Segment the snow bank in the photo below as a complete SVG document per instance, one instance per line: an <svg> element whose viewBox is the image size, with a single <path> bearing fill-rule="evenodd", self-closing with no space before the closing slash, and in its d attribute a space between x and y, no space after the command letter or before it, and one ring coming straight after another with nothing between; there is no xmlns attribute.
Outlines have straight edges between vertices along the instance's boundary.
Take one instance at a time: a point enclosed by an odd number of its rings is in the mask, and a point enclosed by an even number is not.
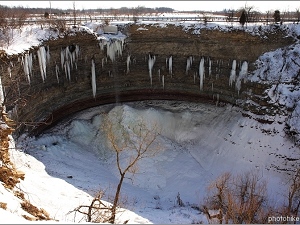
<svg viewBox="0 0 300 225"><path fill-rule="evenodd" d="M270 100L269 101L270 103L282 108L283 107L292 112L288 120L287 121L288 129L295 134L298 139L300 138L300 118L298 113L299 109L300 91L299 75L300 67L299 59L300 57L300 45L298 40L296 43L289 46L278 49L274 51L268 52L259 57L259 58L256 62L257 69L247 78L254 82L259 82L270 85L270 88L266 92ZM299 35L299 29L295 30L297 35Z"/></svg>

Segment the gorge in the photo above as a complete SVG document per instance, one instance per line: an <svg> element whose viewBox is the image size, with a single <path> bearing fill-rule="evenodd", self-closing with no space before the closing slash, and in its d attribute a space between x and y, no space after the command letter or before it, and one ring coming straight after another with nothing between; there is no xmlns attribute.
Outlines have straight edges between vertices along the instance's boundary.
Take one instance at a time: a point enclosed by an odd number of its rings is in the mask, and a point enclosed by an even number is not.
<svg viewBox="0 0 300 225"><path fill-rule="evenodd" d="M152 23L117 23L119 34L103 33L102 25L89 23L84 26L74 27L65 32L51 29L44 40L40 37L41 43L17 54L7 54L1 51L1 80L3 93L0 97L7 113L3 113L3 121L14 129L6 128L16 140L16 146L11 148L12 159L25 176L20 185L29 195L31 200L61 221L81 222L83 218L70 213L76 206L90 201L99 189L107 192L104 200L109 202L118 178L114 157L100 128L103 120L108 116L118 121L125 128L143 122L148 126L156 125L160 131L158 139L161 151L155 156L140 163L138 173L126 177L124 188L125 201L135 215L131 217L130 223L204 223L208 221L199 208L206 195L207 184L224 172L238 173L250 170L258 171L261 177L267 180L271 195L285 192L288 178L299 165L300 99L299 83L300 31L299 24L238 26L196 23L192 24ZM127 211L119 217L120 224L128 219ZM178 195L184 202L185 207L177 206ZM276 202L284 201L281 193ZM57 182L59 188L53 188Z"/></svg>

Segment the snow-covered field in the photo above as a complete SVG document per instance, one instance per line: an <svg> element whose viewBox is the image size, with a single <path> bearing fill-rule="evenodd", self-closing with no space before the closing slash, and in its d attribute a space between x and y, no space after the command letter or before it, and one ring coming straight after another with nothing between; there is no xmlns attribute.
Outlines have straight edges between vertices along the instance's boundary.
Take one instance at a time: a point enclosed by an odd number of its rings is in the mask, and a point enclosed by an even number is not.
<svg viewBox="0 0 300 225"><path fill-rule="evenodd" d="M299 150L284 131L286 121L294 132L300 131L300 106L298 102L300 95L298 82L300 46L299 41L292 45L263 55L257 60L257 70L247 78L257 82L269 83L273 85L267 92L273 104L277 104L292 110L291 117L275 116L273 124L262 124L253 119L243 116L239 108L228 105L221 107L212 105L181 102L149 101L103 106L86 110L68 119L39 137L30 138L25 135L15 142L17 147L13 149L14 141L12 141L11 157L17 168L25 173L25 180L18 185L32 204L45 209L53 219L61 223L84 222L84 216L80 214L68 213L80 205L89 204L95 194L102 189L105 193L104 200L110 202L119 178L114 154L107 146L107 142L100 128L105 115L118 115L122 118L121 122L125 127L142 121L149 126L156 124L160 134L155 143L160 146L159 151L154 157L142 159L139 163L139 170L133 177L129 176L122 189L122 204L124 211L118 214L117 222L122 223L127 219L131 223L208 223L206 217L197 209L203 202L208 184L224 172L241 173L251 170L256 171L268 182L269 196L279 203L283 201L282 193L286 191L286 174L282 170L293 166L286 158L299 159ZM3 45L3 49L9 54L16 54L24 51L50 37L56 38L60 35L46 29L41 30L37 27L24 27L19 34L15 33L9 46ZM27 221L21 216L26 213L19 207L19 199L0 184L0 201L8 203L7 210L0 209L0 223L24 223ZM288 24L284 27L292 37L300 36L300 25ZM205 25L182 22L183 29L195 29L194 33L198 34ZM254 25L246 27L253 35L257 35L258 26ZM185 206L181 207L175 202L179 193ZM98 24L87 24L88 26L81 29L98 29ZM230 25L219 25L215 29L228 30ZM265 30L272 29L266 25ZM212 30L214 25L209 23ZM159 24L165 26L167 22Z"/></svg>

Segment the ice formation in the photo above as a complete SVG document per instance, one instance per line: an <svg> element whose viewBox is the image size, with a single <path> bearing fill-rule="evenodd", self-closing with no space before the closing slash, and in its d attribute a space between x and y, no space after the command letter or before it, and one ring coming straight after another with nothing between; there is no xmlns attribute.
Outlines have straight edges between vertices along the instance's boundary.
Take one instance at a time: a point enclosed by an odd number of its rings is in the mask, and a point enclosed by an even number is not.
<svg viewBox="0 0 300 225"><path fill-rule="evenodd" d="M168 61L169 69L169 75L170 73L172 77L173 72L172 71L172 56L170 56Z"/></svg>
<svg viewBox="0 0 300 225"><path fill-rule="evenodd" d="M39 48L37 52L38 57L38 61L39 61L41 76L44 83L45 82L46 76L46 66L47 54L45 50L45 48L46 47L42 46L40 47Z"/></svg>
<svg viewBox="0 0 300 225"><path fill-rule="evenodd" d="M92 64L91 68L92 76L92 88L93 96L95 99L96 93L96 81L95 70L95 66L94 59L92 59Z"/></svg>
<svg viewBox="0 0 300 225"><path fill-rule="evenodd" d="M32 54L30 53L31 54L26 53L22 58L22 62L25 75L29 84L30 84L31 79L30 78L30 77L32 73Z"/></svg>
<svg viewBox="0 0 300 225"><path fill-rule="evenodd" d="M150 53L149 55L148 64L149 74L151 85L152 87L152 72L153 66L155 62L156 58L155 55L153 56L152 57Z"/></svg>
<svg viewBox="0 0 300 225"><path fill-rule="evenodd" d="M199 68L200 85L200 89L202 92L203 88L204 73L204 57L202 57L200 61Z"/></svg>
<svg viewBox="0 0 300 225"><path fill-rule="evenodd" d="M247 75L248 71L248 65L247 61L244 61L241 67L241 69L239 73L239 75L236 80L235 86L237 91L238 91L238 95L241 88L241 83L242 79L245 79Z"/></svg>
<svg viewBox="0 0 300 225"><path fill-rule="evenodd" d="M113 40L109 40L111 41L107 43L107 56L109 56L109 58L110 58L112 62L116 60L115 59L116 55L120 56L122 55L123 45L123 41L121 40L115 39L111 39Z"/></svg>
<svg viewBox="0 0 300 225"><path fill-rule="evenodd" d="M130 67L129 69L131 62L131 57L132 56L128 55L126 63L127 63L127 72L126 73L128 74L130 70Z"/></svg>
<svg viewBox="0 0 300 225"><path fill-rule="evenodd" d="M163 90L165 85L164 78L164 74L162 77L162 80Z"/></svg>
<svg viewBox="0 0 300 225"><path fill-rule="evenodd" d="M234 81L235 83L236 77L236 60L233 60L232 65L231 74L230 72L229 84L231 88L232 85Z"/></svg>
<svg viewBox="0 0 300 225"><path fill-rule="evenodd" d="M189 69L190 71L191 65L192 67L193 58L194 57L190 56L187 58L186 70L186 74L187 76Z"/></svg>
<svg viewBox="0 0 300 225"><path fill-rule="evenodd" d="M61 51L61 65L62 71L64 68L64 64L65 52L62 48Z"/></svg>
<svg viewBox="0 0 300 225"><path fill-rule="evenodd" d="M56 70L55 68L57 81L59 84L59 67L56 63L56 68L55 66Z"/></svg>

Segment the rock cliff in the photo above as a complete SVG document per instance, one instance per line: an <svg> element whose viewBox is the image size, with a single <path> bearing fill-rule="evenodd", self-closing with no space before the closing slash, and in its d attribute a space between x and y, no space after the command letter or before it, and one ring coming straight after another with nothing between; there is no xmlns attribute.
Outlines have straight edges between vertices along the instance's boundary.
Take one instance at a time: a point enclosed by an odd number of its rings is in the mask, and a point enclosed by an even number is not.
<svg viewBox="0 0 300 225"><path fill-rule="evenodd" d="M5 104L8 110L12 111L13 119L18 125L17 132L28 131L37 134L66 116L72 113L101 104L152 99L165 99L219 103L224 102L236 104L248 99L255 101L258 105L265 106L269 104L261 97L266 87L261 84L245 82L248 73L255 69L254 62L263 52L270 51L290 44L294 41L278 28L263 35L253 35L240 30L232 30L227 32L217 29L202 29L198 34L194 29L185 30L179 26L169 25L165 27L150 25L130 25L120 28L127 37L121 44L122 50L113 62L109 57L108 45L102 46L96 36L85 32L72 33L56 40L45 41L42 50L49 55L45 64L45 77L41 76L41 69L38 55L41 47L33 48L26 53L1 59L5 62L2 69L2 81L6 94ZM241 104L245 109L250 110L258 114L269 113L274 113L276 109L272 110L253 106L248 104ZM24 60L31 55L32 59L32 70L29 77L24 68ZM92 59L95 64L96 95L93 97L92 86ZM247 70L243 78L239 76L245 61L247 65ZM66 65L66 53L70 56L68 63ZM118 41L112 37L110 45ZM186 66L189 61L190 66Z"/></svg>

